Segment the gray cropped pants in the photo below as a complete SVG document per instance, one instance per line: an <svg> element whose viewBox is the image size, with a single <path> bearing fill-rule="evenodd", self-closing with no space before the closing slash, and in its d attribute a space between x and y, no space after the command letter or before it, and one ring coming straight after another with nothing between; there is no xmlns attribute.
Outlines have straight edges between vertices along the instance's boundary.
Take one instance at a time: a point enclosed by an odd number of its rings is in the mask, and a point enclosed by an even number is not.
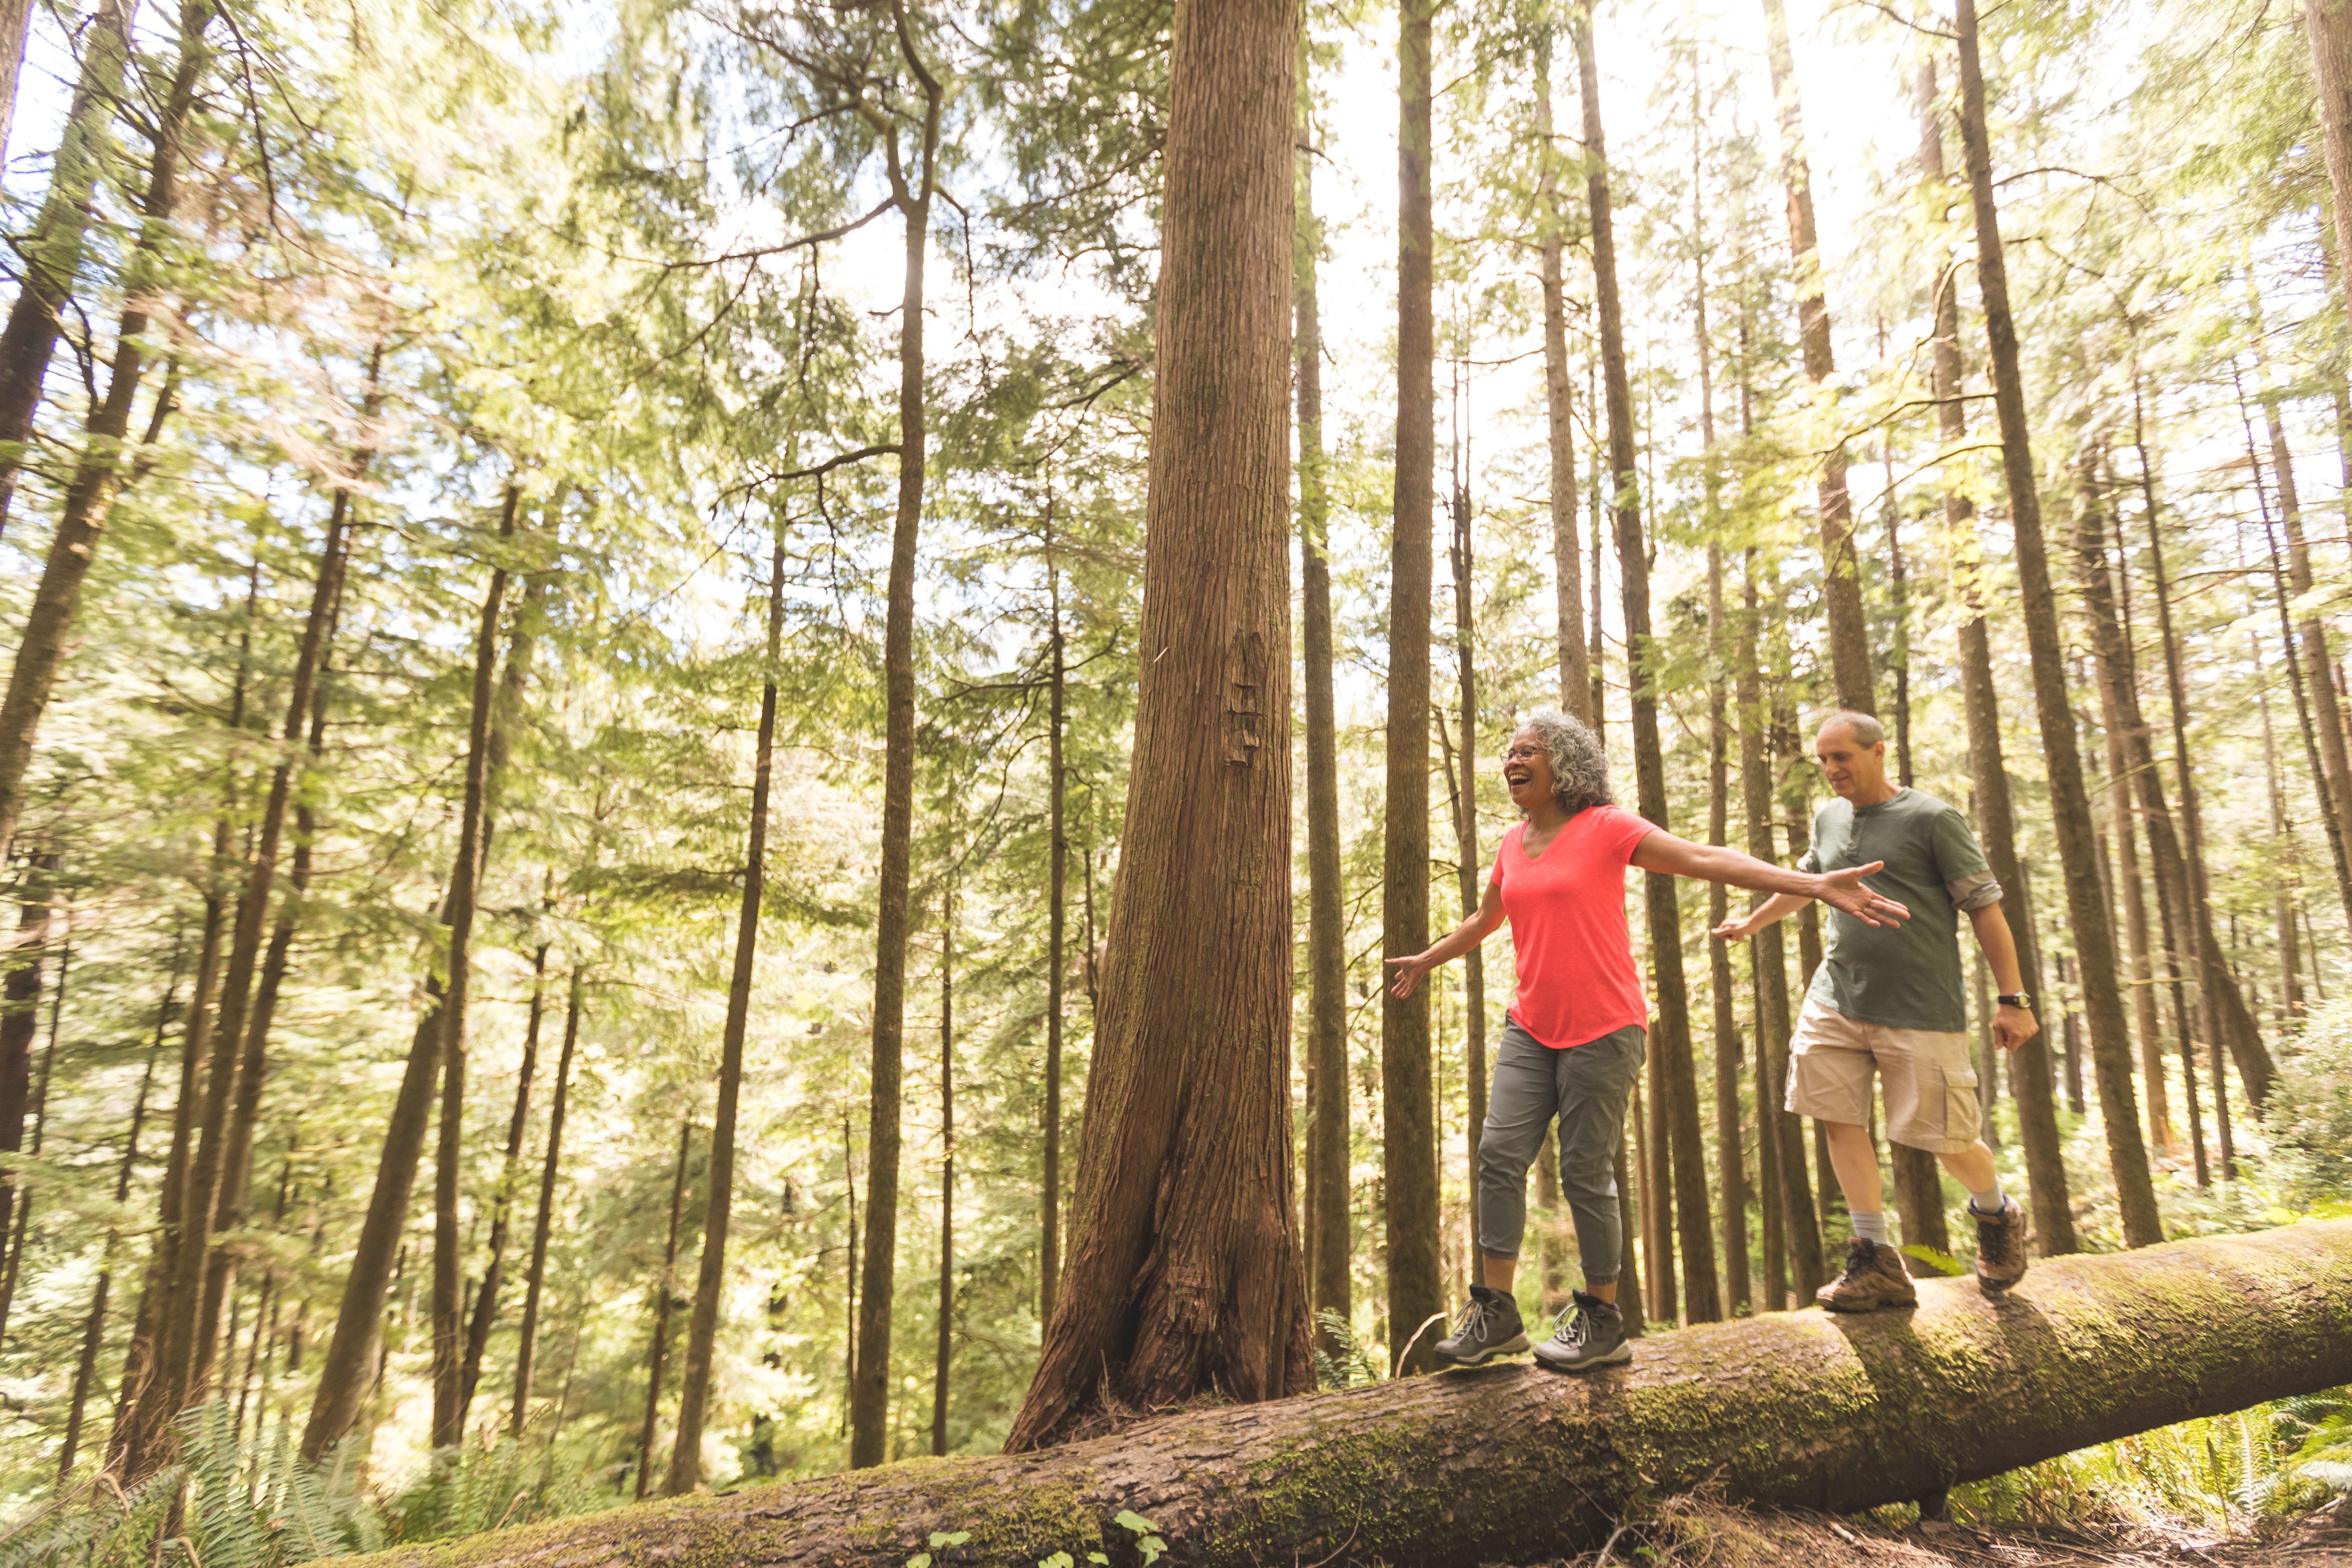
<svg viewBox="0 0 2352 1568"><path fill-rule="evenodd" d="M1549 1124L1558 1119L1560 1189L1571 1213L1584 1278L1592 1283L1609 1283L1618 1276L1622 1237L1621 1209L1613 1166L1631 1089L1645 1060L1646 1031L1636 1024L1578 1047L1555 1050L1541 1045L1507 1016L1497 1049L1488 1110L1481 1136L1478 1215L1480 1249L1496 1258L1517 1258L1525 1227L1527 1176Z"/></svg>

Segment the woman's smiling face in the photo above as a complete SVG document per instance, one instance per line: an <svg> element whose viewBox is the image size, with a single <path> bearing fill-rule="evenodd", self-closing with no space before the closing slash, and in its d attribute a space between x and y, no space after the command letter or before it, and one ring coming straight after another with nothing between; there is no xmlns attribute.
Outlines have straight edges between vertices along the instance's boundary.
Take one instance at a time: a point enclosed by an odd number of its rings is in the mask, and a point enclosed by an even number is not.
<svg viewBox="0 0 2352 1568"><path fill-rule="evenodd" d="M1553 795L1555 787L1549 751L1534 728L1525 728L1512 737L1503 759L1504 778L1513 804L1525 813Z"/></svg>

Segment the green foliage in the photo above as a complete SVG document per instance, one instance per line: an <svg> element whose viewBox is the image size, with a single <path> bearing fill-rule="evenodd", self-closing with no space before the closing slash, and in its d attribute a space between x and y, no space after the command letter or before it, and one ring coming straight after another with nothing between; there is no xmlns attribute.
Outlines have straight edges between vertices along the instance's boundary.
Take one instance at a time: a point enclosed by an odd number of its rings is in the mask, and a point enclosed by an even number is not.
<svg viewBox="0 0 2352 1568"><path fill-rule="evenodd" d="M1325 1310L1317 1315L1321 1335L1328 1337L1337 1349L1337 1354L1324 1348L1318 1337L1313 1354L1318 1388L1338 1389L1381 1381L1381 1365L1357 1338L1351 1324L1336 1311Z"/></svg>

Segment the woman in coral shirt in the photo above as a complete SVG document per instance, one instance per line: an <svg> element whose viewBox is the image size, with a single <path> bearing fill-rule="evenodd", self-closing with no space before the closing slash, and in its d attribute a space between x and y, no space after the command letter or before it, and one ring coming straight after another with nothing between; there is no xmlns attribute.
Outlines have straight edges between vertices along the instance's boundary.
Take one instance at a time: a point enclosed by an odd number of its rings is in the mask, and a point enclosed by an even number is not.
<svg viewBox="0 0 2352 1568"><path fill-rule="evenodd" d="M1783 869L1727 847L1695 845L1612 803L1604 751L1592 731L1560 712L1539 710L1514 736L1503 760L1505 781L1525 820L1505 833L1480 910L1425 952L1386 961L1398 971L1391 992L1406 998L1431 970L1468 952L1509 921L1517 962L1517 990L1500 1037L1481 1143L1477 1218L1483 1279L1436 1356L1451 1365L1474 1365L1529 1348L1512 1287L1524 1228L1526 1175L1548 1126L1558 1118L1560 1185L1572 1216L1585 1282L1533 1353L1543 1367L1567 1372L1631 1360L1616 1296L1622 1224L1613 1169L1628 1095L1644 1060L1648 1004L1634 965L1625 912L1626 867L1818 900L1871 924L1902 921L1908 910L1862 885L1876 862L1822 876Z"/></svg>

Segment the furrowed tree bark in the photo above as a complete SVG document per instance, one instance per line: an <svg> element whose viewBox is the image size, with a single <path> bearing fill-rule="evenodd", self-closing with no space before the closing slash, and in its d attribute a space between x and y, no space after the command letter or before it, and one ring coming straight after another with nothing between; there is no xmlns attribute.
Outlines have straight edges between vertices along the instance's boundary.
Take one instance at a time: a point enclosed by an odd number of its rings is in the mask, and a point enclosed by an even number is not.
<svg viewBox="0 0 2352 1568"><path fill-rule="evenodd" d="M696 1293L688 1329L672 1456L665 1479L664 1495L677 1498L700 1486L703 1431L713 1378L717 1331L725 1283L739 1101L763 892L777 716L786 550L781 531L772 551L761 700L756 740L745 867L707 1167L705 1212ZM867 1332L875 1326L871 1306L858 1318L857 1359L852 1387L853 1466L866 1442L875 1453L864 1464L878 1463L881 1436L878 1418L860 1426L861 1401L872 1397L866 1379ZM878 1288L886 1299L880 1326L885 1344L877 1353L887 1370L887 1303L891 1277L886 1272ZM896 1088L893 1084L890 1123L893 1176L884 1195L895 1205ZM883 1223L870 1218L866 1291L877 1289L871 1262L874 1233ZM908 331L919 330L920 295L909 300ZM902 900L899 956L903 969L905 934ZM910 825L911 784L905 801L910 811L899 823ZM869 1172L870 1192L882 1185ZM901 528L912 528L902 509Z"/></svg>
<svg viewBox="0 0 2352 1568"><path fill-rule="evenodd" d="M641 1500L649 1494L661 1393L665 1378L670 1315L677 1292L676 1267L679 1229L683 1210L693 1123L683 1122L675 1163L661 1272L656 1285L653 1330L648 1357L648 1384L639 1435L635 1496Z"/></svg>
<svg viewBox="0 0 2352 1568"><path fill-rule="evenodd" d="M1580 62L1590 217L1624 616L1638 804L1641 815L1662 828L1670 828L1654 668L1660 655L1652 643L1648 549L1643 534L1630 387L1626 365L1591 5L1581 0L1574 26ZM1644 873L1650 967L1658 1009L1648 1048L1663 1067L1684 1310L1688 1321L1710 1321L1722 1316L1681 950L1681 921L1675 877Z"/></svg>
<svg viewBox="0 0 2352 1568"><path fill-rule="evenodd" d="M80 268L97 184L121 99L137 0L101 0L80 36L81 58L77 83L51 166L50 184L31 233L16 248L23 263L22 284L0 334L0 527L5 527L32 436L47 370L61 329L60 316ZM5 147L31 7L30 0L0 0L0 153Z"/></svg>
<svg viewBox="0 0 2352 1568"><path fill-rule="evenodd" d="M1132 1552L1134 1537L1114 1516L1129 1510L1152 1521L1178 1568L1237 1568L1344 1554L1404 1568L1444 1568L1577 1554L1601 1546L1637 1501L1713 1485L1732 1502L1848 1512L1928 1495L2103 1441L2352 1381L2352 1221L2326 1222L2038 1264L2012 1291L1989 1299L1969 1280L1921 1280L1916 1311L1841 1318L1777 1313L1645 1340L1633 1365L1565 1381L1521 1363L1162 1418L1048 1455L960 1460L745 1489L663 1510L622 1510L475 1538L464 1550L468 1568L602 1568L661 1560L789 1561L807 1568L897 1568L939 1531L966 1531L973 1562L1033 1563L1055 1553ZM448 1555L427 1545L385 1554L384 1568L422 1568ZM2019 1399L2021 1386L2060 1397Z"/></svg>
<svg viewBox="0 0 2352 1568"><path fill-rule="evenodd" d="M1808 1300L1826 1278L1822 1244L1803 1152L1802 1119L1784 1109L1792 1025L1788 991L1784 924L1776 921L1750 938L1751 973L1759 1018L1759 1118L1769 1125L1769 1136L1759 1132L1759 1169L1763 1183L1772 1189L1780 1242L1786 1250L1787 1279L1768 1280L1768 1292L1791 1292L1799 1301ZM1747 851L1761 860L1775 861L1772 785L1767 756L1759 647L1762 613L1757 582L1758 551L1748 548L1735 691L1739 721L1743 809ZM1777 1311L1790 1303L1776 1295L1767 1305Z"/></svg>
<svg viewBox="0 0 2352 1568"><path fill-rule="evenodd" d="M1549 500L1552 528L1562 708L1570 716L1593 727L1593 675L1582 625L1584 598L1578 537L1578 505L1570 382L1566 335L1564 259L1566 216L1561 200L1559 176L1561 155L1556 141L1550 73L1555 31L1549 25L1539 29L1534 43L1535 105L1538 163L1538 200L1549 468Z"/></svg>
<svg viewBox="0 0 2352 1568"><path fill-rule="evenodd" d="M180 17L180 64L158 130L140 229L122 273L127 303L121 314L107 392L85 419L85 444L64 497L52 542L25 619L5 697L0 697L0 857L6 855L24 802L24 786L37 733L72 637L82 586L110 519L112 503L122 481L125 440L144 362L140 342L151 324L147 307L162 247L176 202L182 143L194 101L195 79L208 55L203 36L213 13L207 0L187 0Z"/></svg>
<svg viewBox="0 0 2352 1568"><path fill-rule="evenodd" d="M1991 172L1974 0L1957 0L1962 94L1962 136L1974 210L1979 278L1994 382L2005 484L2010 501L2021 599L2061 864L2063 868L2071 924L2083 975L2084 1008L2126 1246L2149 1246L2163 1238L2137 1112L2113 928L2095 863L2095 837L2069 693L2032 452L2014 322L2009 299Z"/></svg>
<svg viewBox="0 0 2352 1568"><path fill-rule="evenodd" d="M1168 130L1135 748L1063 1291L1007 1449L1045 1447L1120 1408L1150 1408L1208 1393L1253 1403L1312 1386L1309 1328L1291 1200L1288 1040L1291 974L1287 403L1295 224L1293 156L1298 12L1277 0L1181 0L1174 19ZM1425 748L1425 717L1408 732ZM1426 894L1425 856L1412 874Z"/></svg>
<svg viewBox="0 0 2352 1568"><path fill-rule="evenodd" d="M1775 94L1790 243L1796 271L1799 331L1805 372L1824 426L1834 421L1835 370L1799 91L1782 0L1763 0L1769 70ZM1845 456L1842 445L1832 444L1823 456L1819 488L1819 526L1823 562L1823 600L1834 687L1841 708L1874 716L1874 682L1853 528Z"/></svg>
<svg viewBox="0 0 2352 1568"><path fill-rule="evenodd" d="M465 1240L459 1213L464 1159L463 1099L467 1069L473 934L488 844L485 829L489 809L499 627L509 574L503 558L495 560L478 618L458 843L451 880L445 992L439 1013L441 1086L435 1175L435 1230L431 1287L433 1398L430 1439L435 1449L456 1445L463 1438L464 1267ZM520 489L509 483L501 510L499 539L502 546L514 536L520 500Z"/></svg>
<svg viewBox="0 0 2352 1568"><path fill-rule="evenodd" d="M1434 458L1432 153L1432 0L1400 0L1399 225L1396 451L1390 587L1382 914L1384 955L1418 953L1429 942L1429 753ZM1381 1063L1388 1355L1401 1371L1433 1371L1434 1319L1444 1313L1433 1096L1429 986L1401 1001L1381 987Z"/></svg>
<svg viewBox="0 0 2352 1568"><path fill-rule="evenodd" d="M513 1380L513 1393L507 1436L518 1438L526 1425L532 1387L537 1336L551 1225L554 1187L560 1169L562 1143L571 1074L582 1013L583 973L577 955L573 957L570 974L564 1034L551 1104L547 1144L542 1166Z"/></svg>
<svg viewBox="0 0 2352 1568"><path fill-rule="evenodd" d="M926 475L927 406L924 382L925 271L945 89L917 50L906 0L891 0L897 46L913 80L919 107L919 168L908 169L901 154L899 121L889 117L885 140L891 197L904 219L904 269L898 350L899 468L885 632L885 763L869 1097L867 1235L863 1262L851 1418L851 1467L862 1468L882 1463L887 1436L898 1193L906 965L908 939L915 736L914 604L916 566ZM717 1229L706 1231L703 1293L715 1315L719 1282L709 1261L726 1234L716 1169L711 1197ZM698 1296L687 1379L709 1383L710 1342L704 1329L705 1304ZM675 1496L698 1480L698 1450L689 1470L674 1460L669 1487ZM714 1162L721 1136L726 1140L731 1180L732 1116L723 1130L714 1130ZM702 1389L694 1393L695 1441L699 1445ZM684 1457L686 1396L682 1395L679 1453Z"/></svg>
<svg viewBox="0 0 2352 1568"><path fill-rule="evenodd" d="M1329 1355L1339 1354L1339 1342L1321 1328L1321 1313L1352 1318L1350 1080L1348 1059L1344 892L1339 813L1332 615L1328 544L1329 503L1322 433L1318 269L1322 235L1313 209L1314 122L1306 38L1302 28L1299 96L1301 123L1294 282L1297 444L1308 876L1308 1060L1314 1090L1306 1145L1314 1211L1306 1220L1312 1250L1306 1265L1318 1344Z"/></svg>

